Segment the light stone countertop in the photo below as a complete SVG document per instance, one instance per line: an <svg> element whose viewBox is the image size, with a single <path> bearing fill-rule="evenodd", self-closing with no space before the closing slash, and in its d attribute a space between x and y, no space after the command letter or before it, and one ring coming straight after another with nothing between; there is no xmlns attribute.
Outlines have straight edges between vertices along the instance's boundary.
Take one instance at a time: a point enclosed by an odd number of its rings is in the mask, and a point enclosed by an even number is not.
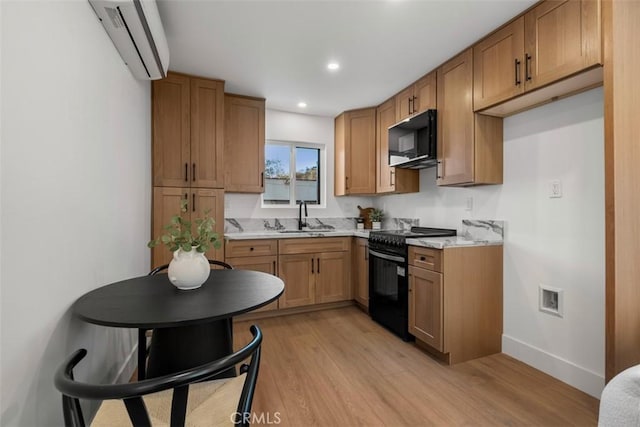
<svg viewBox="0 0 640 427"><path fill-rule="evenodd" d="M297 230L287 230L287 232L273 231L227 233L224 234L225 240L237 240L260 239L278 239L297 238L320 237L348 237L353 236L365 238L368 238L369 230L310 230L297 232Z"/></svg>
<svg viewBox="0 0 640 427"><path fill-rule="evenodd" d="M370 230L352 230L330 230L326 231L320 230L313 230L296 232L296 230L284 233L277 231L246 232L232 233L228 233L223 236L227 240L269 239L309 238L310 237L346 237L353 236L363 238L368 238ZM448 247L484 246L491 245L502 245L503 241L475 240L469 240L459 236L452 237L440 237L411 239L407 239L407 244L409 245L441 249Z"/></svg>
<svg viewBox="0 0 640 427"><path fill-rule="evenodd" d="M440 249L451 247L487 246L502 246L504 241L492 240L470 240L460 236L453 236L451 237L442 237L420 238L415 238L407 239L406 242L408 245Z"/></svg>

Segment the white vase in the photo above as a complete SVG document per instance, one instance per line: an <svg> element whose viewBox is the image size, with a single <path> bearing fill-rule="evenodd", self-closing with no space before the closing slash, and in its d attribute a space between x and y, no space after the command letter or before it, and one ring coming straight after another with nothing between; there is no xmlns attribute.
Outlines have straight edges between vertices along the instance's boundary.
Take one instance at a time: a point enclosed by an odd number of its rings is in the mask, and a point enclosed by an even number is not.
<svg viewBox="0 0 640 427"><path fill-rule="evenodd" d="M186 252L180 249L174 252L173 257L168 268L168 276L171 283L179 289L184 290L197 289L206 281L210 273L210 268L209 263L204 254L199 252L194 248L190 251Z"/></svg>
<svg viewBox="0 0 640 427"><path fill-rule="evenodd" d="M378 230L376 229L381 229L381 223L382 222L372 221L372 229Z"/></svg>

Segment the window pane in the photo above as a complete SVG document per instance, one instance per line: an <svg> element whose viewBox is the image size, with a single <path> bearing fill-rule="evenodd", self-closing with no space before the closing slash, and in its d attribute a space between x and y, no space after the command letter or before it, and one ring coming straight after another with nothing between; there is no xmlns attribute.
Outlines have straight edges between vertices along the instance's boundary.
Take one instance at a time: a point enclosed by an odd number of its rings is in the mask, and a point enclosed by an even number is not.
<svg viewBox="0 0 640 427"><path fill-rule="evenodd" d="M319 179L320 173L319 169L320 163L320 150L313 148L296 147L296 172L295 189L296 199L306 201L310 204L320 204L320 183Z"/></svg>
<svg viewBox="0 0 640 427"><path fill-rule="evenodd" d="M264 204L289 204L291 199L290 176L290 166L291 162L290 155L290 146L266 144L265 153L265 191L263 195Z"/></svg>

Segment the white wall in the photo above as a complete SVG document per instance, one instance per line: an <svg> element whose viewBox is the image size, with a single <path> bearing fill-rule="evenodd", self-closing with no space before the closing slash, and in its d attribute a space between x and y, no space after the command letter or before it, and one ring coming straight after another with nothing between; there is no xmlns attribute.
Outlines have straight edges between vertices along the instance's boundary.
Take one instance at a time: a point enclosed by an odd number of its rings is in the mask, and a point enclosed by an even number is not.
<svg viewBox="0 0 640 427"><path fill-rule="evenodd" d="M266 109L266 127L265 131L267 140L291 141L322 144L326 145L326 208L308 206L310 217L357 217L359 213L357 205L364 207L372 206L372 199L367 197L333 197L334 181L334 119L330 117L313 116ZM295 208L261 208L261 195L255 194L225 193L225 217L240 218L292 218L297 217L299 211Z"/></svg>
<svg viewBox="0 0 640 427"><path fill-rule="evenodd" d="M440 188L435 185L435 169L421 170L421 192L413 195L386 196L376 200L375 204L392 216L410 216L420 218L421 225L459 228L462 218L499 219L506 221L504 252L504 322L503 351L595 396L599 396L604 382L604 159L603 99L602 87L504 119L504 184L500 186L486 186L474 188ZM543 284L564 289L565 311L563 319L538 311L538 284ZM562 198L552 199L548 197L548 186L551 179L561 179L564 193ZM465 211L467 197L473 197L473 211Z"/></svg>
<svg viewBox="0 0 640 427"><path fill-rule="evenodd" d="M79 378L113 382L135 343L134 331L88 325L71 317L68 309L80 295L105 284L145 273L149 265L149 252L145 247L150 228L150 83L133 79L87 1L3 2L1 20L2 61L1 148L1 228L2 232L1 275L1 345L2 403L0 424L4 426L31 426L62 425L60 395L53 386L54 369L75 349L85 347L90 352L79 368Z"/></svg>

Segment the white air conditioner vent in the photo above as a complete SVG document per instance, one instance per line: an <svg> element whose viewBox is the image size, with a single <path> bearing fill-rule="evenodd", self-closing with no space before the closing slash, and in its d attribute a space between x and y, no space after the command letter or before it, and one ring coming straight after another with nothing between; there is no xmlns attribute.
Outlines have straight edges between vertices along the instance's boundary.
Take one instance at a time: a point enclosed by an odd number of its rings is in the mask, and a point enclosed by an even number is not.
<svg viewBox="0 0 640 427"><path fill-rule="evenodd" d="M121 56L135 77L139 79L154 80L166 77L169 63L169 51L168 46L155 0L88 0Z"/></svg>

